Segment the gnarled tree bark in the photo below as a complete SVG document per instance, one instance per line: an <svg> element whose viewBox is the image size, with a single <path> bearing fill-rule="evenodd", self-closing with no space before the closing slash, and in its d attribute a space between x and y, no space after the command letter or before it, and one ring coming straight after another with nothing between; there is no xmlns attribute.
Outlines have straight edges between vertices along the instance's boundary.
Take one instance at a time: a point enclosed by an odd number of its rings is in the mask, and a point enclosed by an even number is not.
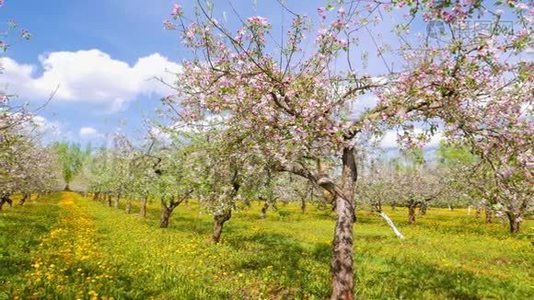
<svg viewBox="0 0 534 300"><path fill-rule="evenodd" d="M27 200L31 198L31 193L24 193L23 196L19 202L18 205L23 206Z"/></svg>
<svg viewBox="0 0 534 300"><path fill-rule="evenodd" d="M335 191L335 201L336 223L334 233L332 259L331 263L332 271L332 290L331 299L353 299L353 224L355 220L354 194L355 184L357 177L357 169L353 149L346 148L343 150L342 163L342 182L341 191Z"/></svg>
<svg viewBox="0 0 534 300"><path fill-rule="evenodd" d="M159 227L162 228L167 228L169 224L169 220L172 213L172 209L164 204L162 202L161 214L160 218L160 222Z"/></svg>
<svg viewBox="0 0 534 300"><path fill-rule="evenodd" d="M422 201L420 204L419 211L419 215L422 216L426 215L426 210L427 212L428 205L426 201Z"/></svg>
<svg viewBox="0 0 534 300"><path fill-rule="evenodd" d="M514 234L519 232L520 228L521 218L518 214L508 211L507 210L506 214L508 218L509 224L510 233Z"/></svg>
<svg viewBox="0 0 534 300"><path fill-rule="evenodd" d="M270 206L269 202L267 200L262 207L260 215L260 218L265 218L266 216L267 211Z"/></svg>
<svg viewBox="0 0 534 300"><path fill-rule="evenodd" d="M0 199L0 209L1 211L3 206L6 202L7 203L11 206L12 206L12 201L9 194L7 194L3 195Z"/></svg>
<svg viewBox="0 0 534 300"><path fill-rule="evenodd" d="M414 224L416 220L416 209L418 202L411 200L408 204L408 220L409 224Z"/></svg>
<svg viewBox="0 0 534 300"><path fill-rule="evenodd" d="M169 224L169 220L171 215L175 209L189 197L193 191L194 190L190 190L180 198L178 199L171 199L171 200L168 206L166 203L165 198L162 197L161 202L162 210L161 208L160 228L167 228Z"/></svg>
<svg viewBox="0 0 534 300"><path fill-rule="evenodd" d="M216 244L220 242L220 240L224 224L231 218L231 214L232 210L228 209L214 215L214 228L212 237L212 241Z"/></svg>

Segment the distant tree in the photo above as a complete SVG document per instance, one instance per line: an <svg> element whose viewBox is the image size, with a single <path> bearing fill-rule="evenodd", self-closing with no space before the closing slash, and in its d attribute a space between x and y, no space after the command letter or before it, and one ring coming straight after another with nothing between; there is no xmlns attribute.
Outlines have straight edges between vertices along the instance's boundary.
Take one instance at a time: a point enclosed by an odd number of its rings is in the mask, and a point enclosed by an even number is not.
<svg viewBox="0 0 534 300"><path fill-rule="evenodd" d="M78 144L62 142L58 142L53 145L53 148L56 152L62 175L66 185L64 189L66 191L70 191L70 184L73 180L81 171L85 161L89 154L87 151L83 151L80 145Z"/></svg>

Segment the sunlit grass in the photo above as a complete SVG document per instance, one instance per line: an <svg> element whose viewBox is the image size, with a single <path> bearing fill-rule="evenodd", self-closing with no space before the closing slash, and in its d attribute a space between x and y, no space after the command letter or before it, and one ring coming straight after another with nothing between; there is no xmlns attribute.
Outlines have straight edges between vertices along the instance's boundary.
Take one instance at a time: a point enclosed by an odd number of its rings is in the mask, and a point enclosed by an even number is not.
<svg viewBox="0 0 534 300"><path fill-rule="evenodd" d="M1 253L0 264L5 265L12 259L25 261L8 271L0 268L1 284L7 287L0 292L0 297L24 297L107 298L217 299L224 298L247 299L296 298L320 299L328 297L330 282L329 266L331 237L334 223L331 211L311 208L303 214L296 205L279 205L278 211L270 210L265 220L259 218L260 205L256 204L235 214L225 226L221 245L213 245L210 241L212 225L210 216L201 210L195 202L184 204L175 211L168 229L157 229L159 209L156 203L150 205L148 218L144 220L74 194L50 197L46 202L8 210L0 215L0 230L13 233L19 228L27 234L0 235ZM522 234L512 237L507 232L505 224L487 224L462 209L454 210L432 209L414 225L408 225L406 209L386 210L407 237L406 241L399 241L381 219L365 211L359 212L355 232L357 292L361 298L492 298L525 299L534 297L532 266L534 262L532 240L534 221L524 221ZM41 231L30 229L42 225ZM17 241L13 246L8 240Z"/></svg>

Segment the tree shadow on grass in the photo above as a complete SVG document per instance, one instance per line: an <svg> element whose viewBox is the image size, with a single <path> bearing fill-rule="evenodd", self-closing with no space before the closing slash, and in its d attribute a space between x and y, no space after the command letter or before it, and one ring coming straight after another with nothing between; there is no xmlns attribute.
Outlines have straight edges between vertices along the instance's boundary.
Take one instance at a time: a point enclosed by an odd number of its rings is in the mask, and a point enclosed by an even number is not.
<svg viewBox="0 0 534 300"><path fill-rule="evenodd" d="M325 266L327 273L329 268L330 250L329 245L320 243L310 245L306 245L292 237L277 233L262 232L249 236L241 236L235 235L226 239L226 244L238 251L243 251L243 255L239 256L238 260L232 262L233 270L238 272L245 271L258 271L268 275L271 281L268 285L273 286L272 292L281 297L292 297L303 298L307 295L312 294L319 296L322 298L327 296L329 290L327 282L321 282L322 286L317 287L317 278L311 278L316 275L313 266L309 265L310 262L316 262Z"/></svg>
<svg viewBox="0 0 534 300"><path fill-rule="evenodd" d="M363 298L382 298L415 299L440 298L453 299L484 299L488 298L511 299L533 299L534 292L526 286L517 285L515 282L482 276L464 270L444 268L430 264L407 262L401 260L393 259L387 262L386 270L373 273L369 278L365 276L358 277L358 295Z"/></svg>
<svg viewBox="0 0 534 300"><path fill-rule="evenodd" d="M0 227L1 234L0 239L0 286L7 280L17 280L19 275L31 269L31 262L30 251L37 247L42 237L50 231L51 227L58 221L59 207L52 205L43 206L27 205L28 206L12 208L15 210L2 216ZM25 212L31 208L31 213Z"/></svg>
<svg viewBox="0 0 534 300"><path fill-rule="evenodd" d="M213 222L210 220L208 220L181 215L177 212L175 215L171 216L169 228L170 230L177 231L189 234L195 234L208 236L212 233L213 229ZM159 220L153 222L156 227L158 223L159 224ZM227 231L228 224L225 224L224 230ZM225 233L223 231L223 236Z"/></svg>

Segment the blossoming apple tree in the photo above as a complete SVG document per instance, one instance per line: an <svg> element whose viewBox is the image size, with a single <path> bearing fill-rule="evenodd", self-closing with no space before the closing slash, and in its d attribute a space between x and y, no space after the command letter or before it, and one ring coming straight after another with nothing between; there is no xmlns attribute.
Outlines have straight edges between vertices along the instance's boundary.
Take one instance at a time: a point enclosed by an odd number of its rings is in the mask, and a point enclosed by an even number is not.
<svg viewBox="0 0 534 300"><path fill-rule="evenodd" d="M499 22L499 15L478 1L327 1L326 7L319 8L317 18L307 17L288 8L283 1L278 1L284 11L294 17L282 40L275 39L272 25L268 19L258 16L243 18L236 13L240 25L234 28L216 15L212 2L197 1L195 12L189 16L179 4L173 7L172 15L175 21L165 21L166 28L178 30L186 47L191 50L192 58L183 62L183 69L176 82L177 94L164 100L177 121L195 123L214 116L223 116L225 132L241 141L240 153L251 153L273 163L275 171L292 173L311 181L331 194L336 215L331 266L332 270L332 299L353 299L353 223L355 219L355 186L358 176L357 149L360 141L381 133L385 128L402 128L402 141L411 144L424 142L441 126L445 128L448 137L458 138L460 132L472 133L501 127L499 107L487 122L479 120L480 114L492 112L487 104L500 97L500 102L512 101L509 115L521 107L532 80L531 64L503 62L495 51L507 53L523 48L532 30L515 1L508 1L508 7L515 11L524 29L510 37L501 38L508 33L496 32L491 37L461 38L455 35L452 40L436 43L408 34L419 23L434 21L445 22L452 32L469 18L482 14L491 18L494 25ZM384 16L404 14L407 18L395 27L399 42L390 56L386 55L387 48L372 34ZM369 45L360 41L364 38L374 45L377 56L386 62L386 70L373 77L356 68L360 52ZM378 96L376 104L361 114L350 108L369 90ZM401 70L393 70L386 61L388 57L403 62ZM333 161L330 167L318 168L315 162L324 159ZM488 143L489 135L477 135L476 142ZM423 127L423 133L414 130L417 125ZM510 100L506 94L515 95Z"/></svg>

